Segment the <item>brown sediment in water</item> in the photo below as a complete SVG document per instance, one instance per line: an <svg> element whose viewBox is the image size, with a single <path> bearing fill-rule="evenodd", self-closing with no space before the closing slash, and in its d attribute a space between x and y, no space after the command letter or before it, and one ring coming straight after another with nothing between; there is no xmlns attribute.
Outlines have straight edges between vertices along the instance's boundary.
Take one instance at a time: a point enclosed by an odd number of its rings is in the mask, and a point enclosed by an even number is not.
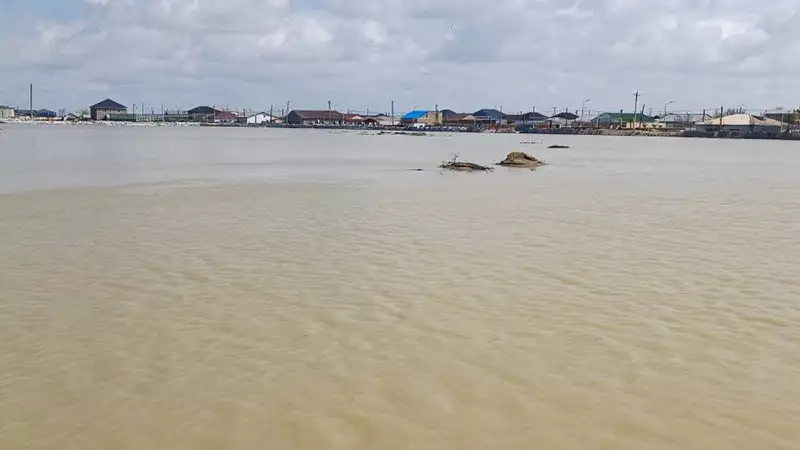
<svg viewBox="0 0 800 450"><path fill-rule="evenodd" d="M441 164L439 167L443 169L472 172L473 171L492 171L494 167L488 166L484 166L477 164L469 162L455 161L449 161Z"/></svg>
<svg viewBox="0 0 800 450"><path fill-rule="evenodd" d="M506 167L533 168L543 165L545 165L545 162L523 152L516 151L508 154L505 159L497 164L498 165Z"/></svg>

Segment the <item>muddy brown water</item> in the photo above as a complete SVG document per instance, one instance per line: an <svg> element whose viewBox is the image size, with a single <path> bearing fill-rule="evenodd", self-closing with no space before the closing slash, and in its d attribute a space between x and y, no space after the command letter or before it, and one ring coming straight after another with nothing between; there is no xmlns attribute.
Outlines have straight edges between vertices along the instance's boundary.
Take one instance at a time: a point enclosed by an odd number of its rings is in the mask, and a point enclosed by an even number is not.
<svg viewBox="0 0 800 450"><path fill-rule="evenodd" d="M0 143L0 449L531 449L796 449L800 437L800 143L562 136L522 149L549 163L535 172L501 168L489 173L443 173L435 167L457 151L462 159L490 165L519 147L519 135L365 136L309 131L5 126ZM547 150L549 144L570 145L568 150Z"/></svg>

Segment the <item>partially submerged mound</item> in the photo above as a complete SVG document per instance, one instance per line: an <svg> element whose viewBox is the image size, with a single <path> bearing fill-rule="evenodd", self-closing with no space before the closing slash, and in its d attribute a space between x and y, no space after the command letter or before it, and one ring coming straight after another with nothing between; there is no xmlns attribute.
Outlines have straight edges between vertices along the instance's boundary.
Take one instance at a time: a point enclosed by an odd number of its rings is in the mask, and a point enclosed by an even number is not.
<svg viewBox="0 0 800 450"><path fill-rule="evenodd" d="M497 164L498 165L508 167L535 168L546 163L538 159L523 152L516 151L508 154L505 159Z"/></svg>
<svg viewBox="0 0 800 450"><path fill-rule="evenodd" d="M557 145L551 145L547 147L550 149L567 149L570 147L566 145L561 145L555 144Z"/></svg>
<svg viewBox="0 0 800 450"><path fill-rule="evenodd" d="M489 171L493 170L493 167L487 166L483 166L475 163L458 161L451 161L443 162L439 167L443 169L472 172L473 171Z"/></svg>

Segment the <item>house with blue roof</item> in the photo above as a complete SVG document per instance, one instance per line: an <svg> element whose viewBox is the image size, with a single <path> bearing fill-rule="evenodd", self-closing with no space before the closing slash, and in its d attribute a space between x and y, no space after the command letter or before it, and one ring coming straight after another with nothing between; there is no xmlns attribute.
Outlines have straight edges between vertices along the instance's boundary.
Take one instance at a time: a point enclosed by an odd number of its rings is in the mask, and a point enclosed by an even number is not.
<svg viewBox="0 0 800 450"><path fill-rule="evenodd" d="M434 111L424 110L414 110L403 115L400 120L400 124L406 126L413 125L432 126L437 125L442 123L442 114L440 111L438 114Z"/></svg>

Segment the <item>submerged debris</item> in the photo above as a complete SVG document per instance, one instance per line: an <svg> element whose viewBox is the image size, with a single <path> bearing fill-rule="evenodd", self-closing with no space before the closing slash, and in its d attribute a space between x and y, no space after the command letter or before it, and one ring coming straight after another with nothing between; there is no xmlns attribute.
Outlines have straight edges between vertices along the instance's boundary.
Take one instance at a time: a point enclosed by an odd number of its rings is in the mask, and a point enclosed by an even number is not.
<svg viewBox="0 0 800 450"><path fill-rule="evenodd" d="M381 131L376 135L395 135L416 136L427 136L429 135L425 132L419 131Z"/></svg>
<svg viewBox="0 0 800 450"><path fill-rule="evenodd" d="M443 162L439 167L443 169L472 172L473 171L492 171L494 168L490 166L485 166L474 163L462 161L458 161L458 155L457 153L452 156L450 161Z"/></svg>
<svg viewBox="0 0 800 450"><path fill-rule="evenodd" d="M539 166L545 165L545 162L538 159L523 152L516 151L508 154L505 159L497 164L498 165L508 167L530 168L534 169Z"/></svg>
<svg viewBox="0 0 800 450"><path fill-rule="evenodd" d="M551 145L547 147L550 149L567 149L570 147L566 145Z"/></svg>
<svg viewBox="0 0 800 450"><path fill-rule="evenodd" d="M469 162L456 162L448 161L450 162L445 162L438 167L445 169L460 171L490 171L494 168L489 166L484 166L477 164Z"/></svg>

